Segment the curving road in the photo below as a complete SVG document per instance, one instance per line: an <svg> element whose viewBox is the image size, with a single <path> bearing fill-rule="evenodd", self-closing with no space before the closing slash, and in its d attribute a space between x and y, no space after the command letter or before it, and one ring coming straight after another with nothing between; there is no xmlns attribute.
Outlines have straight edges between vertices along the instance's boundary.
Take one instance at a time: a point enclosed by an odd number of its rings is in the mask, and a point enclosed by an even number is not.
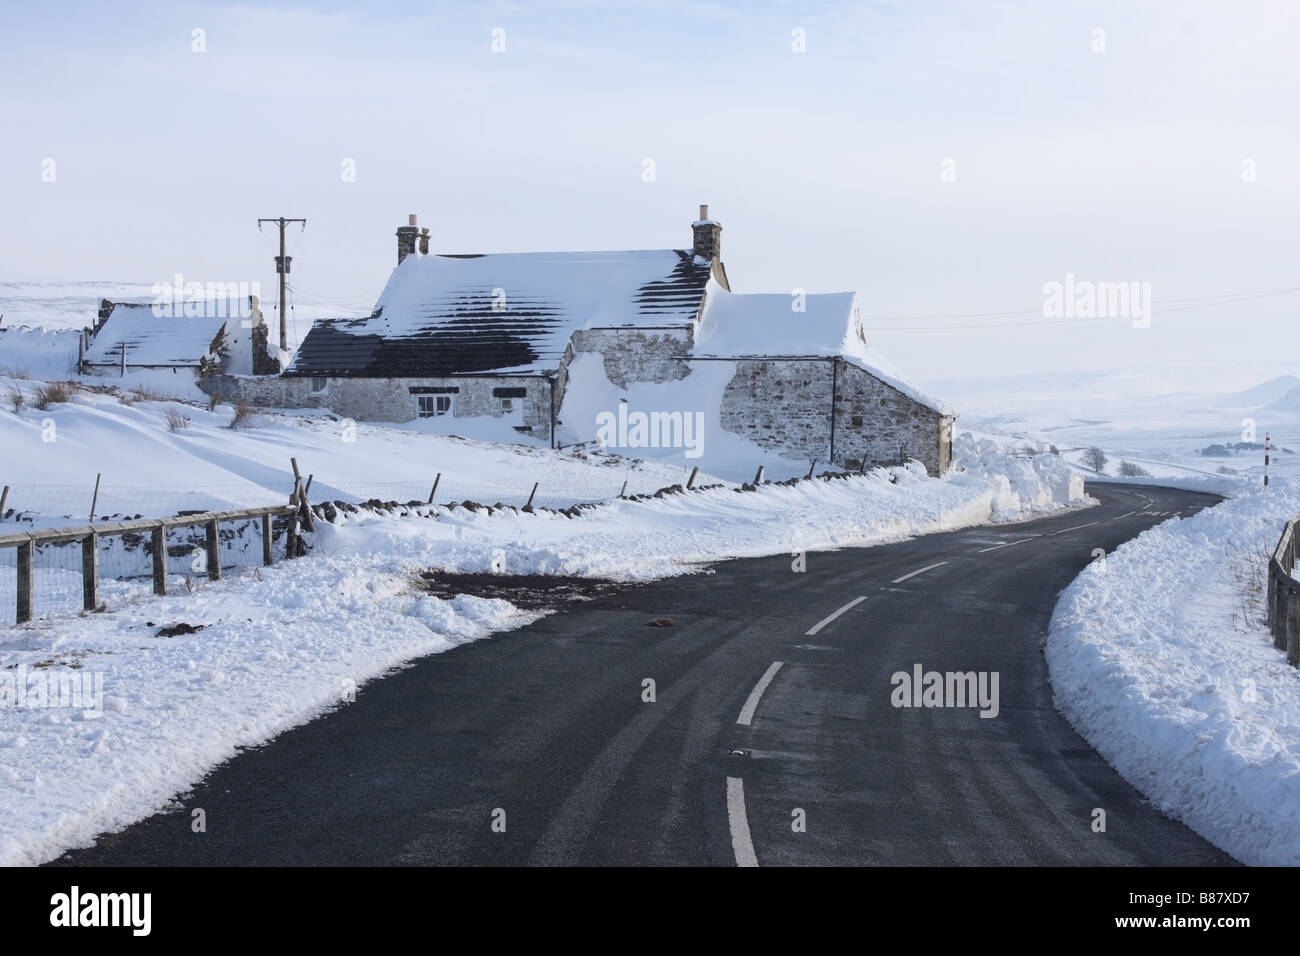
<svg viewBox="0 0 1300 956"><path fill-rule="evenodd" d="M222 765L173 811L161 813L56 862L76 864L489 864L940 865L963 864L1213 865L1233 861L1186 828L1160 814L1100 759L1055 711L1040 645L1058 594L1089 561L1153 524L1213 504L1212 496L1155 488L1103 485L1090 488L1101 507L1013 526L959 531L874 548L808 553L805 573L793 573L789 556L721 562L712 572L621 591L507 634L431 657L361 690L355 702ZM924 670L998 673L998 714L988 719L973 707L894 707L891 674ZM206 810L207 833L191 833L189 808ZM1092 832L1094 808L1106 811L1106 832ZM666 615L674 627L647 626Z"/></svg>

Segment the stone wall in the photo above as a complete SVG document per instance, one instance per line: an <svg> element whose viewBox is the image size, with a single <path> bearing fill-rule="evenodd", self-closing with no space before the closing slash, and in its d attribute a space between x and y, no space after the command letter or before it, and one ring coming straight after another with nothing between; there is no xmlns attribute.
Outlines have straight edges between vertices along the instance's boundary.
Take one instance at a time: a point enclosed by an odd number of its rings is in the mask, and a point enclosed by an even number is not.
<svg viewBox="0 0 1300 956"><path fill-rule="evenodd" d="M568 385L570 364L578 353L592 352L602 355L606 377L619 388L625 388L632 382L663 382L683 379L691 371L687 361L693 342L693 330L689 327L650 330L629 328L600 328L574 331L559 366L556 384L556 409L560 408Z"/></svg>
<svg viewBox="0 0 1300 956"><path fill-rule="evenodd" d="M450 378L408 378L396 379L328 377L322 390L313 390L317 383L310 377L286 376L264 377L220 376L207 381L204 388L232 401L243 401L258 407L326 408L343 417L361 421L407 422L418 417L418 396L445 394L453 400L447 418L490 417L507 418L518 430L545 440L550 439L551 385L543 376L461 376ZM502 398L493 393L502 389L524 389L524 396L513 398L514 411L504 413Z"/></svg>
<svg viewBox="0 0 1300 956"><path fill-rule="evenodd" d="M848 361L842 360L838 364L838 394L836 402L835 447L836 463L848 468L861 467L865 456L866 467L898 461L900 457L915 459L923 463L931 475L943 474L950 464L951 418L925 406Z"/></svg>
<svg viewBox="0 0 1300 956"><path fill-rule="evenodd" d="M896 463L910 457L922 462L932 475L941 474L950 464L951 419L919 403L864 370L842 359L833 364L831 359L776 359L736 361L736 374L724 389L721 412L722 427L783 455L851 469ZM836 384L834 450L832 462L830 425L833 380Z"/></svg>
<svg viewBox="0 0 1300 956"><path fill-rule="evenodd" d="M802 458L826 465L829 459L829 429L832 379L830 360L747 360L735 362L735 374L723 391L720 419L723 429L747 438L760 446L792 459Z"/></svg>

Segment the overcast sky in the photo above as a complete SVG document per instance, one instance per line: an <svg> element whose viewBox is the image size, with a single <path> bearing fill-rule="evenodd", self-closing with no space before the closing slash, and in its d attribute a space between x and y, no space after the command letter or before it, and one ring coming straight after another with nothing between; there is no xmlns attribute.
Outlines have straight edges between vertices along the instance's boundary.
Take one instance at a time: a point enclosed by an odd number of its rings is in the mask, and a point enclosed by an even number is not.
<svg viewBox="0 0 1300 956"><path fill-rule="evenodd" d="M395 263L395 228L415 211L441 253L686 247L699 202L723 223L722 252L734 291L858 291L874 344L921 383L1019 372L1300 361L1296 292L1205 304L1209 297L1300 288L1300 4L1292 0L812 4L651 3L409 4L8 4L0 37L0 280L259 280L268 299L275 282L269 228L259 236L257 217L307 217L307 231L289 233L299 297L369 307ZM1125 318L1080 323L1043 316L1044 285L1070 273L1083 282L1149 281L1156 306L1148 329Z"/></svg>

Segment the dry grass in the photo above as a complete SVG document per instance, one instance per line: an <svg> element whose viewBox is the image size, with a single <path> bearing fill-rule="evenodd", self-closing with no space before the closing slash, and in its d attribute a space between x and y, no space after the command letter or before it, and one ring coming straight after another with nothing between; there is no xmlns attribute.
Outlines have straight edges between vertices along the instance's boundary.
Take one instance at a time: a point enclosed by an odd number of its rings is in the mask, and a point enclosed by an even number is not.
<svg viewBox="0 0 1300 956"><path fill-rule="evenodd" d="M26 400L24 394L20 388L16 386L12 386L5 392L5 400L11 407L15 413L21 412L26 406Z"/></svg>
<svg viewBox="0 0 1300 956"><path fill-rule="evenodd" d="M246 402L240 400L234 407L234 414L229 425L230 428L245 428L252 427L255 423L254 408Z"/></svg>
<svg viewBox="0 0 1300 956"><path fill-rule="evenodd" d="M45 410L54 404L65 403L69 401L75 389L74 384L67 382L52 382L38 388L35 394L34 405L41 410Z"/></svg>
<svg viewBox="0 0 1300 956"><path fill-rule="evenodd" d="M132 390L132 396L134 401L148 401L159 402L172 400L171 398L160 391L154 388L147 386L142 386Z"/></svg>
<svg viewBox="0 0 1300 956"><path fill-rule="evenodd" d="M29 379L29 372L25 367L13 366L0 367L0 375L17 380L25 380Z"/></svg>
<svg viewBox="0 0 1300 956"><path fill-rule="evenodd" d="M169 431L174 432L188 427L190 419L185 416L176 408L169 408L165 415L165 420Z"/></svg>

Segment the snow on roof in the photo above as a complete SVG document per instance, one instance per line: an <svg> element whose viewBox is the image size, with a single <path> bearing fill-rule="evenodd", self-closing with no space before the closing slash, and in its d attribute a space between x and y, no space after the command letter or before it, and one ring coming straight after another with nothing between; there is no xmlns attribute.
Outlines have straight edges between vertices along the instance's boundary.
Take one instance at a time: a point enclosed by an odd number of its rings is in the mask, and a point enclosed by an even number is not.
<svg viewBox="0 0 1300 956"><path fill-rule="evenodd" d="M788 294L739 294L728 291L711 279L707 284L705 302L692 353L697 356L733 358L757 357L838 356L848 360L919 403L946 415L954 414L950 407L924 393L900 374L886 358L867 346L855 292L804 294L801 301Z"/></svg>
<svg viewBox="0 0 1300 956"><path fill-rule="evenodd" d="M224 328L228 319L218 316L190 317L157 317L147 308L119 308L114 311L94 335L85 354L85 362L92 365L116 365L121 362L122 346L126 347L126 364L130 366L195 366L210 351L214 341Z"/></svg>
<svg viewBox="0 0 1300 956"><path fill-rule="evenodd" d="M288 374L306 375L349 374L386 377L433 376L492 371L526 372L557 368L573 331L583 328L685 326L694 321L709 274L709 264L696 262L690 250L495 254L478 256L410 255L395 269L369 318L317 321L298 351Z"/></svg>

